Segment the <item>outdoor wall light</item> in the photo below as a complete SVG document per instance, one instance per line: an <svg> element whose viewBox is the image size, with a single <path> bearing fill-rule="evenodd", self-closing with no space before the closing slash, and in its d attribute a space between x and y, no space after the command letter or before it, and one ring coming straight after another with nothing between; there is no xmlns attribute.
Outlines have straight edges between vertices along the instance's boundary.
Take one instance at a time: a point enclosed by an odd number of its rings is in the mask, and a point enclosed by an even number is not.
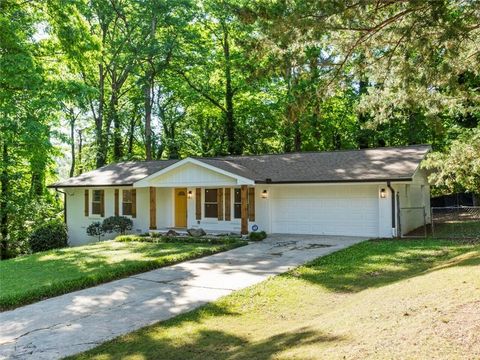
<svg viewBox="0 0 480 360"><path fill-rule="evenodd" d="M187 194L187 196L190 200L192 197L192 192L190 189Z"/></svg>
<svg viewBox="0 0 480 360"><path fill-rule="evenodd" d="M267 190L263 190L261 196L264 200L265 199L268 198L268 194Z"/></svg>
<svg viewBox="0 0 480 360"><path fill-rule="evenodd" d="M386 189L384 188L383 187L380 191L380 197L382 198L386 198Z"/></svg>

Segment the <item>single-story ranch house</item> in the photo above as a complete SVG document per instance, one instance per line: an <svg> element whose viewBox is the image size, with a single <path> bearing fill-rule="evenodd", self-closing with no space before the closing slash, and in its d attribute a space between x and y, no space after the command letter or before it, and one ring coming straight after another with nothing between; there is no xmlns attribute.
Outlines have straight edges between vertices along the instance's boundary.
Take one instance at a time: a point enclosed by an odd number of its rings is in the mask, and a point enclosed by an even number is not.
<svg viewBox="0 0 480 360"><path fill-rule="evenodd" d="M164 231L170 228L202 228L208 232L235 232L245 234L251 231L265 231L269 233L348 235L371 237L396 237L401 225L403 233L423 225L425 216L400 216L401 208L424 207L428 218L430 211L430 190L425 173L419 166L431 147L424 145L412 146L326 152L312 152L250 156L232 156L209 158L187 158L180 160L136 161L112 164L49 186L65 193L67 226L71 245L78 245L96 240L87 236L86 227L93 222L115 215L132 217L134 225L133 232Z"/></svg>

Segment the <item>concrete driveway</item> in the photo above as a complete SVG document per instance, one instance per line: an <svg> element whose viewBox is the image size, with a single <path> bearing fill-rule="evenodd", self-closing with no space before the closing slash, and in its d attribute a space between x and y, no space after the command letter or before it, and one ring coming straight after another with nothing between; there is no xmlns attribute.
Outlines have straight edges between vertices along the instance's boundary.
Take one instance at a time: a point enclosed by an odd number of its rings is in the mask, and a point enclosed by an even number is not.
<svg viewBox="0 0 480 360"><path fill-rule="evenodd" d="M74 292L9 311L0 313L0 359L56 359L87 350L118 336L193 309L235 291L263 281L268 277L279 274L304 263L365 240L365 238L351 237L296 235L271 235L268 239L229 251L136 275L87 289Z"/></svg>

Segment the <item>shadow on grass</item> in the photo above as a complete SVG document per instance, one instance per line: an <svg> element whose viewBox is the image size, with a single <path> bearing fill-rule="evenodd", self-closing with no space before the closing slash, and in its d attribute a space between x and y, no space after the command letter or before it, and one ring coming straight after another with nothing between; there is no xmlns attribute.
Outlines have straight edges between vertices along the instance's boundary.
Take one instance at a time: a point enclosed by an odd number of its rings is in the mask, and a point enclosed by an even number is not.
<svg viewBox="0 0 480 360"><path fill-rule="evenodd" d="M434 240L429 239L425 240L373 240L356 245L326 257L320 258L300 268L288 273L282 276L293 276L324 287L334 292L356 292L373 287L379 287L405 279L423 274L430 271L436 271L443 264L451 266L472 266L480 264L480 244L474 245L456 241ZM461 261L454 261L455 258L468 252L472 252L470 257Z"/></svg>
<svg viewBox="0 0 480 360"><path fill-rule="evenodd" d="M68 248L31 255L5 261L0 263L0 273L2 273L2 283L0 295L0 311L9 309L39 300L96 285L136 274L227 250L236 246L236 244L220 245L176 243L163 243L155 244L147 243L127 244L111 242L103 242L96 244L74 248Z"/></svg>
<svg viewBox="0 0 480 360"><path fill-rule="evenodd" d="M329 335L306 328L301 328L295 331L278 334L256 342L250 342L247 338L234 334L216 330L200 330L190 337L187 333L185 339L172 338L162 338L160 332L158 336L147 331L138 332L127 336L119 342L115 341L105 344L91 352L87 352L78 358L82 359L95 359L97 355L99 359L124 359L129 358L183 360L188 359L197 360L201 359L218 360L234 359L239 360L267 360L275 358L278 354L291 348L305 345L339 341L343 340L343 337ZM166 328L160 327L160 331Z"/></svg>

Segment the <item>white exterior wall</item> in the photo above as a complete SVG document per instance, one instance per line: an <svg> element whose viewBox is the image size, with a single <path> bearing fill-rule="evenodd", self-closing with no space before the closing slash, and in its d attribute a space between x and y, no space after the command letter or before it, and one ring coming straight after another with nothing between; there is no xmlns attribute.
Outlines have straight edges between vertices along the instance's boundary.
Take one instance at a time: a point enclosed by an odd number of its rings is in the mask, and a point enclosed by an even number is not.
<svg viewBox="0 0 480 360"><path fill-rule="evenodd" d="M187 190L192 192L192 197L188 200L187 207L188 211L187 216L187 226L190 228L201 228L207 231L234 232L239 233L241 230L241 219L234 219L234 189L240 187L228 187L232 190L230 192L231 198L230 205L231 221L220 220L213 218L206 218L204 214L204 203L205 199L204 192L205 188L201 188L202 194L201 198L202 202L201 208L202 212L201 220L197 220L195 214L196 205L195 203L196 193L196 188L188 188ZM268 221L266 207L268 200L261 197L261 192L264 188L260 189L257 185L255 188L255 205L256 209L255 214L255 221L248 221L248 227L249 231L252 231L252 226L257 225L259 232L263 230L269 232L267 227ZM223 212L225 215L225 199L223 202L224 207Z"/></svg>
<svg viewBox="0 0 480 360"><path fill-rule="evenodd" d="M91 237L86 234L86 228L92 223L97 221L101 222L104 218L99 215L93 215L91 207L92 195L93 189L103 189L105 192L105 217L114 216L114 193L115 189L119 189L119 211L121 216L126 216L122 214L122 190L127 189L131 189L131 187L109 187L107 188L88 188L89 192L89 216L85 218L84 211L84 192L86 188L73 188L65 189L67 202L67 223L69 240L69 244L73 246L82 245L97 241L97 237ZM141 233L148 232L149 228L149 192L148 188L137 188L136 193L137 203L136 201L137 214L136 218L128 217L132 219L133 223L132 233ZM173 212L173 189L157 189L157 226L164 227L172 226ZM111 239L119 234L107 234L101 239Z"/></svg>
<svg viewBox="0 0 480 360"><path fill-rule="evenodd" d="M398 184L394 186L399 195L399 201L401 230L403 235L411 231L424 225L424 210L425 212L425 220L428 225L431 221L430 202L430 187L428 183L426 174L424 170L419 169L410 183ZM422 209L408 209L410 208L424 208Z"/></svg>
<svg viewBox="0 0 480 360"><path fill-rule="evenodd" d="M386 183L346 183L344 184L292 184L288 185L262 184L255 185L255 221L247 223L250 232L255 224L259 231L273 232L336 235L349 235L375 237L391 237L396 235L392 226L392 194ZM133 233L149 232L149 186L156 186L157 222L157 229L174 227L174 188L187 188L193 195L187 199L187 227L201 227L207 231L240 232L241 219L234 219L234 189L240 187L244 180L213 171L194 163L187 163L166 173L159 174L136 184L137 216L133 221ZM86 235L86 227L93 222L104 220L100 216L94 215L84 216L84 188L63 189L67 194L67 222L70 245L80 245L97 240ZM231 221L222 221L204 216L204 203L205 197L202 192L202 219L195 220L195 188L223 188L231 188ZM430 222L430 192L425 173L419 169L410 183L391 183L394 190L399 193L401 207L425 206L427 210L427 222ZM411 230L423 224L423 217L413 214L402 214L402 222L403 232ZM114 216L114 186L105 189L105 217ZM120 191L120 216L122 209L122 189L128 189L132 187L118 187ZM386 198L381 198L380 192L385 189ZM265 189L268 195L266 199L262 198L262 193ZM91 208L92 195L90 190L89 200Z"/></svg>

